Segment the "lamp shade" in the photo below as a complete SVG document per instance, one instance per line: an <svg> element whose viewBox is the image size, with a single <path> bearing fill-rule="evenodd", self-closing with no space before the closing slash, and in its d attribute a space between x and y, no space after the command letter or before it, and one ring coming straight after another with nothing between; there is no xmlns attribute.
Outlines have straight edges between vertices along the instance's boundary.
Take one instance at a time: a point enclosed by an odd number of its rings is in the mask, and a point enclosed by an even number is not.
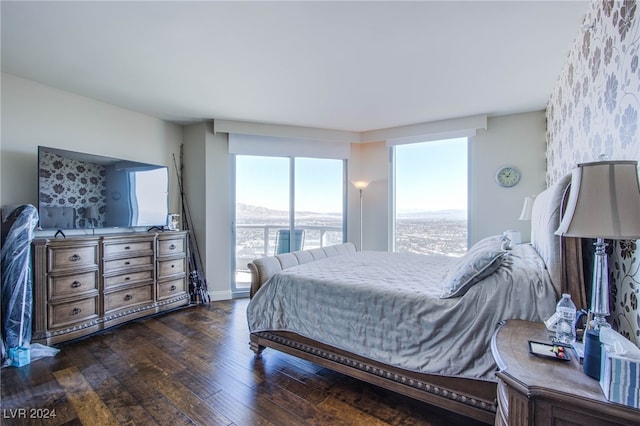
<svg viewBox="0 0 640 426"><path fill-rule="evenodd" d="M354 187L360 190L366 189L368 187L369 183L368 181L354 181L353 183Z"/></svg>
<svg viewBox="0 0 640 426"><path fill-rule="evenodd" d="M87 219L96 219L98 218L96 206L86 206L84 212L84 217Z"/></svg>
<svg viewBox="0 0 640 426"><path fill-rule="evenodd" d="M524 198L524 202L521 213L519 219L521 221L526 221L531 220L532 209L535 196L528 196Z"/></svg>
<svg viewBox="0 0 640 426"><path fill-rule="evenodd" d="M556 233L562 236L613 239L640 239L640 190L636 161L600 161L596 162L579 164L572 172L571 188L565 214Z"/></svg>

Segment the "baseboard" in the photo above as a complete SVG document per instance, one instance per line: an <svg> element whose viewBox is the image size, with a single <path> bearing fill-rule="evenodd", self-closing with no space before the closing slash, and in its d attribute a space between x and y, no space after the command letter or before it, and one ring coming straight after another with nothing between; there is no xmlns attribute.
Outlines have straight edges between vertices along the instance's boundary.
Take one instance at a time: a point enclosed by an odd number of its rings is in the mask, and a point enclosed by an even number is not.
<svg viewBox="0 0 640 426"><path fill-rule="evenodd" d="M208 291L208 293L212 301L232 300L232 295L230 291L228 290L226 291Z"/></svg>

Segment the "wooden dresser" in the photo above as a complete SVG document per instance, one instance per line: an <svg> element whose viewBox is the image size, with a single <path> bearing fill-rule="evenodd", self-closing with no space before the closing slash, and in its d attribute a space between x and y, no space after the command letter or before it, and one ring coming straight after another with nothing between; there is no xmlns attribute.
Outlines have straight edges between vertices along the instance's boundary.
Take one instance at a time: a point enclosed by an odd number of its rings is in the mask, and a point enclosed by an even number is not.
<svg viewBox="0 0 640 426"><path fill-rule="evenodd" d="M127 321L189 304L187 273L187 231L156 233L136 233L60 238L38 238L33 241L34 253L34 295L33 342L49 345L84 336Z"/></svg>
<svg viewBox="0 0 640 426"><path fill-rule="evenodd" d="M499 381L497 389L498 410L495 425L523 426L528 425L587 425L591 426L632 425L640 425L640 410L607 401L602 392L598 382L583 373L582 367L574 355L571 360L566 362L542 358L529 354L528 340L549 342L550 333L543 324L517 320L510 320L505 322L493 337L491 348L499 370L497 374Z"/></svg>

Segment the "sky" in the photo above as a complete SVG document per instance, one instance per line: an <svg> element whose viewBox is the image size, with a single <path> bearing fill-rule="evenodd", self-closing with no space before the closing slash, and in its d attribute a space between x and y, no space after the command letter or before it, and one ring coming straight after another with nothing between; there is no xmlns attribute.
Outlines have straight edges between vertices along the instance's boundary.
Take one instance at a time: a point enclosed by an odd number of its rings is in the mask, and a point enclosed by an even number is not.
<svg viewBox="0 0 640 426"><path fill-rule="evenodd" d="M237 155L236 160L236 202L286 211L289 209L289 158L277 157L265 157L243 156ZM301 211L308 211L324 213L338 213L342 211L343 195L343 160L297 158L295 171L296 181L296 210Z"/></svg>
<svg viewBox="0 0 640 426"><path fill-rule="evenodd" d="M419 211L432 211L452 209L467 210L467 138L445 140L395 146L396 172L396 211L400 213ZM279 157L263 157L239 155L236 158L236 202L265 207L270 209L287 211L289 207L289 158ZM296 158L296 207L298 211L310 211L322 213L333 213L342 211L343 165L342 160Z"/></svg>
<svg viewBox="0 0 640 426"><path fill-rule="evenodd" d="M396 168L396 212L425 211L433 211L453 209L467 210L467 199L468 195L467 186L467 137L442 141L433 141L413 144L397 145L395 154Z"/></svg>

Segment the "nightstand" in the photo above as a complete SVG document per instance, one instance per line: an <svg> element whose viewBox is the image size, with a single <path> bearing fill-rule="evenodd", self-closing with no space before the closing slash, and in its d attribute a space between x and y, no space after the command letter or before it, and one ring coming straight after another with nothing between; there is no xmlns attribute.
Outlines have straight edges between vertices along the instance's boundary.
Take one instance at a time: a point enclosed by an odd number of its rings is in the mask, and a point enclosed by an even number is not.
<svg viewBox="0 0 640 426"><path fill-rule="evenodd" d="M575 354L571 351L572 359L565 362L537 357L529 353L528 340L547 342L552 334L542 324L519 320L508 320L501 325L492 338L491 347L494 358L498 366L497 376L499 381L497 388L498 409L495 424L500 426L569 425L609 426L614 425L640 425L640 410L607 401L602 392L599 382L584 374Z"/></svg>

